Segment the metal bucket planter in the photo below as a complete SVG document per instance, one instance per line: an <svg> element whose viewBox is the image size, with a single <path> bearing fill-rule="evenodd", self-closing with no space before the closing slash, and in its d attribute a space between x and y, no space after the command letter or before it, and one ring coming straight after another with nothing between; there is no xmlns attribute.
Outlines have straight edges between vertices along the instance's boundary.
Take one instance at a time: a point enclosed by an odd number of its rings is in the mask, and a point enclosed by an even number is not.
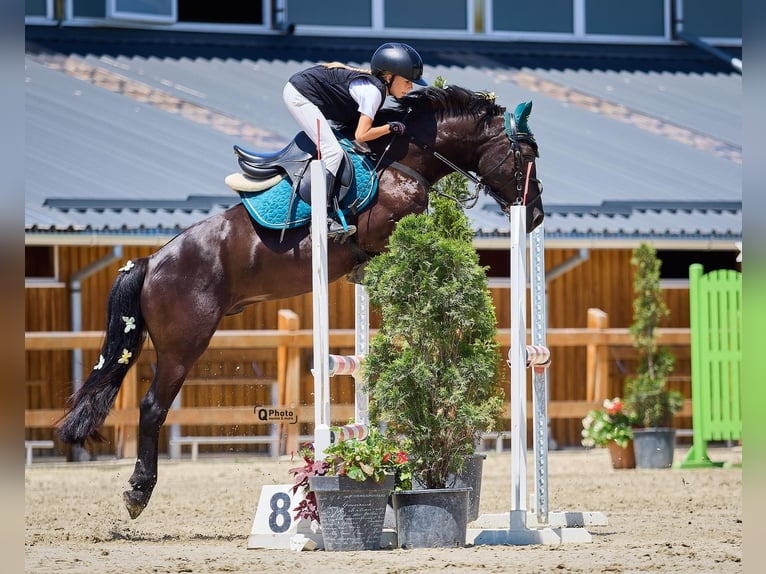
<svg viewBox="0 0 766 574"><path fill-rule="evenodd" d="M675 429L669 428L646 428L642 429L633 429L636 467L640 469L663 469L672 467L675 444Z"/></svg>
<svg viewBox="0 0 766 574"><path fill-rule="evenodd" d="M467 457L465 467L462 472L458 474L453 487L469 487L472 489L469 495L468 522L473 522L478 518L480 501L483 466L486 455L481 453L476 453Z"/></svg>
<svg viewBox="0 0 766 574"><path fill-rule="evenodd" d="M388 495L394 486L394 476L389 474L383 482L375 482L371 480L359 482L344 476L319 476L310 478L310 490L315 492L325 551L380 550Z"/></svg>
<svg viewBox="0 0 766 574"><path fill-rule="evenodd" d="M469 497L471 489L467 487L455 488L396 491L391 495L396 519L398 547L405 548L461 547L465 545L467 532Z"/></svg>

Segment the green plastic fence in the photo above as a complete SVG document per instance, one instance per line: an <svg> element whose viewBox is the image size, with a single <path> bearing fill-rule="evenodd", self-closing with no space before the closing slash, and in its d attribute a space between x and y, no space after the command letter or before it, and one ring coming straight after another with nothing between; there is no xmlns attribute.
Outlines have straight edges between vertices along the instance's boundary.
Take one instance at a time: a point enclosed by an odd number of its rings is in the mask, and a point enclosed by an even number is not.
<svg viewBox="0 0 766 574"><path fill-rule="evenodd" d="M740 439L742 430L741 391L741 316L742 282L741 273L733 270L716 270L704 275L702 264L692 264L689 271L690 283L690 309L693 445L683 462L676 466L683 468L703 468L724 465L709 459L707 449L707 441L731 441Z"/></svg>

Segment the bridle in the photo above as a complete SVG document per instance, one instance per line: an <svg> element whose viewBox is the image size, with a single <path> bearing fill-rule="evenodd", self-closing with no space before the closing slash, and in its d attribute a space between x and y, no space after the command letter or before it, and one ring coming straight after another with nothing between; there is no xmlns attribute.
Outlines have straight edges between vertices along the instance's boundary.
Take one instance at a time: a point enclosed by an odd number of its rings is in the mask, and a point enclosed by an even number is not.
<svg viewBox="0 0 766 574"><path fill-rule="evenodd" d="M410 141L474 183L476 193L464 200L454 199L471 207L476 203L479 194L482 190L496 201L506 215L510 215L510 208L514 205L522 205L525 201L525 188L529 180L536 183L541 194L542 192L542 181L537 178L528 177L521 168L523 162L519 143L525 142L531 145L537 154L537 144L532 133L519 133L514 115L505 110L504 115L504 133L510 144L508 151L500 161L482 177L478 177L461 168L427 144L412 135L407 136ZM516 195L513 201L507 200L483 181L487 176L500 168L512 154L514 158L514 171L513 178L516 184Z"/></svg>

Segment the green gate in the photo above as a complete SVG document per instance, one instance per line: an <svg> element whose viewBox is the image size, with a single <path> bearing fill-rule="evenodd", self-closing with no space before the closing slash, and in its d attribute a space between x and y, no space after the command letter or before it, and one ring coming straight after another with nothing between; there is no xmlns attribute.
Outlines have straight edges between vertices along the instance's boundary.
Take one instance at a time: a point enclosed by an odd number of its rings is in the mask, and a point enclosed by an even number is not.
<svg viewBox="0 0 766 574"><path fill-rule="evenodd" d="M690 291L691 374L693 431L693 444L684 461L676 466L680 468L703 468L724 465L710 460L707 453L707 441L740 440L742 431L741 390L741 349L742 327L741 316L742 280L741 273L733 270L716 270L704 275L702 264L692 264L689 271Z"/></svg>

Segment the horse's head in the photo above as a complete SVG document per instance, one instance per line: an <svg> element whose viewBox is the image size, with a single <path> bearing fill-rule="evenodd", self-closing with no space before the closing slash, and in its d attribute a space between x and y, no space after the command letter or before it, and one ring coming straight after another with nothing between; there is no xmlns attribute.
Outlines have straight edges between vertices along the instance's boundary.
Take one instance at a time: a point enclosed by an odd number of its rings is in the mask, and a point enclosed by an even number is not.
<svg viewBox="0 0 766 574"><path fill-rule="evenodd" d="M542 183L536 173L535 158L539 156L537 143L527 123L532 105L532 101L518 104L513 113L503 110L502 123L498 117L489 123L495 126L502 124L502 134L490 138L491 143L480 157L477 171L488 194L496 200L504 212L508 215L511 204L521 204L527 206L527 232L531 231L543 222L544 214L542 199Z"/></svg>
<svg viewBox="0 0 766 574"><path fill-rule="evenodd" d="M476 173L478 177L467 174L476 184L477 190L484 190L496 201L505 213L509 213L511 204L525 204L527 208L527 232L531 231L543 222L544 214L541 196L542 185L536 174L535 159L538 155L537 144L527 124L532 102L521 104L511 113L495 103L493 95L453 86L441 89L432 87L412 92L399 100L398 119L405 122L409 139L425 152L415 166L426 175L436 179L450 172L463 170Z"/></svg>

